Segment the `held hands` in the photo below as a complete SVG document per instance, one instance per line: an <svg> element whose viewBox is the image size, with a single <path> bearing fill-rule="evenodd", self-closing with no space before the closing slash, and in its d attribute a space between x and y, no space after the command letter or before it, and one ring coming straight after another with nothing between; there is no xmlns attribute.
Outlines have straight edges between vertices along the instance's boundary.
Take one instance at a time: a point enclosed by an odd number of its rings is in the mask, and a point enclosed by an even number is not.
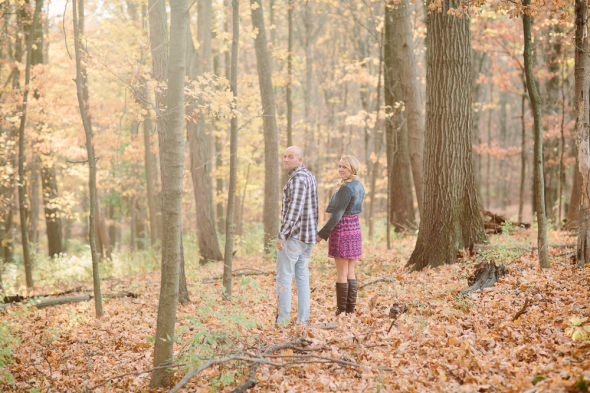
<svg viewBox="0 0 590 393"><path fill-rule="evenodd" d="M283 251L284 250L283 243L283 239L277 239L276 242L277 249L280 251Z"/></svg>
<svg viewBox="0 0 590 393"><path fill-rule="evenodd" d="M317 238L317 242L318 244L321 243L322 239L323 240L325 239L321 238L318 234Z"/></svg>

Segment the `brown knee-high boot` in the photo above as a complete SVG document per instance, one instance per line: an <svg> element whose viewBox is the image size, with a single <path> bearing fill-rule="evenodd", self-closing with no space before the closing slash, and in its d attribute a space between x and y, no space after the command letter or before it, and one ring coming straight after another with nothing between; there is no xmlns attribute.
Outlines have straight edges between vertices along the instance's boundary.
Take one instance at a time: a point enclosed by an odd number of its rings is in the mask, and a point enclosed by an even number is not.
<svg viewBox="0 0 590 393"><path fill-rule="evenodd" d="M355 313L355 309L357 296L357 280L355 279L349 279L348 282L347 306L346 310L347 314L353 314Z"/></svg>
<svg viewBox="0 0 590 393"><path fill-rule="evenodd" d="M348 282L346 283L336 283L336 289L337 307L336 316L347 311L347 307L348 291L349 286Z"/></svg>

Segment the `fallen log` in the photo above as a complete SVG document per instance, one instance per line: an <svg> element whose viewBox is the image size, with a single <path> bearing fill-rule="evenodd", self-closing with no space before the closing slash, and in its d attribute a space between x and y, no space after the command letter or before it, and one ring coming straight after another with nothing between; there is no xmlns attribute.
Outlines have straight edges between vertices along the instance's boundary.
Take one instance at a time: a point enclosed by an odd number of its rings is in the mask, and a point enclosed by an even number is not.
<svg viewBox="0 0 590 393"><path fill-rule="evenodd" d="M468 282L469 288L458 293L463 295L480 290L491 287L501 278L508 273L508 268L501 264L497 265L493 260L488 261L484 261L475 266L474 274L468 277Z"/></svg>
<svg viewBox="0 0 590 393"><path fill-rule="evenodd" d="M472 254L476 254L480 251L484 251L493 250L499 246L487 244L474 244L468 249ZM553 245L548 245L548 248L560 249L563 248L573 248L577 247L577 244L557 244ZM539 247L535 246L522 246L518 247L508 247L504 249L511 250L535 250Z"/></svg>
<svg viewBox="0 0 590 393"><path fill-rule="evenodd" d="M497 214L484 210L480 210L481 215L484 220L484 227L487 233L495 233L497 234L502 233L502 224L504 224L509 220L505 217L501 215ZM531 223L512 222L512 225L518 227L527 228L527 229L531 227Z"/></svg>
<svg viewBox="0 0 590 393"><path fill-rule="evenodd" d="M57 297L78 292L83 292L83 287L76 287L71 289L56 293L50 294L43 294L28 296L24 296L17 294L13 296L4 296L3 301L4 304L13 303L21 303L25 301L37 298L53 297ZM90 292L90 290L87 291Z"/></svg>
<svg viewBox="0 0 590 393"><path fill-rule="evenodd" d="M44 299L34 300L30 301L29 305L40 309L55 306L66 304L70 304L89 301L94 297L91 295L81 295L83 296L65 297L61 297L48 299ZM103 296L103 299L111 299L122 298L126 297L137 298L139 295L129 292L123 292L123 293L107 295ZM18 303L12 303L4 304L0 305L0 311L4 310L10 306L21 306L25 303L20 302Z"/></svg>

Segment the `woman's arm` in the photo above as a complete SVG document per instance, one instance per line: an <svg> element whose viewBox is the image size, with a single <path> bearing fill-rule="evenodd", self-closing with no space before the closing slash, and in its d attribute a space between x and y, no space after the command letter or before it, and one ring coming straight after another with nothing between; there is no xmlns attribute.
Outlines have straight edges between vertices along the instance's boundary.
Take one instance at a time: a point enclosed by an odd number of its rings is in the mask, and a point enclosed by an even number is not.
<svg viewBox="0 0 590 393"><path fill-rule="evenodd" d="M318 233L318 236L325 240L327 240L335 227L341 219L352 197L352 192L350 188L343 185L338 192L337 197L335 209L327 223L324 226Z"/></svg>

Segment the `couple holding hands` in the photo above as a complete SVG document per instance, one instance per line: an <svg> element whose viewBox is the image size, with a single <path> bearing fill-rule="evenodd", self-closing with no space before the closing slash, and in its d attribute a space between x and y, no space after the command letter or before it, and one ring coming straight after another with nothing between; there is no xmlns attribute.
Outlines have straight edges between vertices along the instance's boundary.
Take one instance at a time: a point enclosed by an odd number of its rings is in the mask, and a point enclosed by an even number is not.
<svg viewBox="0 0 590 393"><path fill-rule="evenodd" d="M298 303L298 312L297 323L308 323L310 311L309 261L314 244L327 239L329 243L329 257L335 259L337 270L336 292L337 304L336 315L355 312L357 292L357 282L354 271L356 261L362 257L362 244L360 224L358 216L361 212L365 191L357 176L361 165L355 157L348 155L342 157L338 166L340 180L326 210L331 216L322 229L318 231L318 207L317 186L315 177L303 164L303 152L299 147L291 146L285 151L283 159L283 169L289 172L289 179L283 189L281 222L277 242L277 273L276 284L279 312L276 322L281 324L289 320L291 305L291 283L294 275L297 287Z"/></svg>

